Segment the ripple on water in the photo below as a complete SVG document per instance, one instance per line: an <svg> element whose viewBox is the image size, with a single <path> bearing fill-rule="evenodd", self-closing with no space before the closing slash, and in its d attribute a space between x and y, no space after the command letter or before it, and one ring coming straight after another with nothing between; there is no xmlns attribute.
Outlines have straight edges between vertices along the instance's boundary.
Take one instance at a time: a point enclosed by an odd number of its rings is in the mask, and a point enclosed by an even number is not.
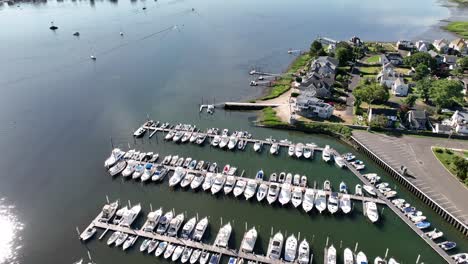
<svg viewBox="0 0 468 264"><path fill-rule="evenodd" d="M0 263L5 263L16 264L20 263L18 259L19 254L18 253L22 247L22 242L21 231L24 225L20 222L16 213L15 206L7 203L9 202L4 198L0 198Z"/></svg>

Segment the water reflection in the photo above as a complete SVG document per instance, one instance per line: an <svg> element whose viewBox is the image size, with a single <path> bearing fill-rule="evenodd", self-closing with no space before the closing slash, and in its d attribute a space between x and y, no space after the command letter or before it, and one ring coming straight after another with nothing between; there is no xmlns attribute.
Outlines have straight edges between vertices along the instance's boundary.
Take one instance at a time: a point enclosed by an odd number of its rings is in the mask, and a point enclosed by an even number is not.
<svg viewBox="0 0 468 264"><path fill-rule="evenodd" d="M0 263L6 263L15 264L20 263L18 259L18 251L23 247L21 242L22 238L20 233L23 228L23 223L20 222L16 214L15 207L14 205L9 205L5 198L1 198L0 201Z"/></svg>

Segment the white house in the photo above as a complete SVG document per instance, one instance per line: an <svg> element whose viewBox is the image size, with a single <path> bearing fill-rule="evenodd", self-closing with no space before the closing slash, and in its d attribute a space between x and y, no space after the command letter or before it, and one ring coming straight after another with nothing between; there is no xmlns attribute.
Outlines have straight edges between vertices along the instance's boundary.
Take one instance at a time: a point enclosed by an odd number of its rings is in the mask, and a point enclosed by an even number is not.
<svg viewBox="0 0 468 264"><path fill-rule="evenodd" d="M398 96L407 96L408 92L408 84L405 83L403 78L400 77L396 79L391 87L391 91L393 95Z"/></svg>
<svg viewBox="0 0 468 264"><path fill-rule="evenodd" d="M416 49L421 52L426 52L430 49L429 48L430 43L426 41L422 40L420 40L415 43L415 45Z"/></svg>
<svg viewBox="0 0 468 264"><path fill-rule="evenodd" d="M382 85L388 88L392 87L394 83L400 76L394 69L394 66L390 63L388 63L383 66L381 71L377 76L377 81Z"/></svg>
<svg viewBox="0 0 468 264"><path fill-rule="evenodd" d="M433 43L433 47L434 45L435 49L441 53L446 53L448 51L449 47L449 43L445 39L441 39L439 40L435 40Z"/></svg>
<svg viewBox="0 0 468 264"><path fill-rule="evenodd" d="M450 120L450 124L455 131L457 133L464 134L468 134L468 112L460 111L457 110L453 115Z"/></svg>
<svg viewBox="0 0 468 264"><path fill-rule="evenodd" d="M334 108L333 106L315 97L310 97L305 95L301 95L297 97L295 108L296 113L302 116L307 117L317 117L321 118L326 119L330 118L333 114Z"/></svg>
<svg viewBox="0 0 468 264"><path fill-rule="evenodd" d="M408 50L414 48L414 44L410 41L406 40L399 40L397 43L397 48L400 49L404 49Z"/></svg>

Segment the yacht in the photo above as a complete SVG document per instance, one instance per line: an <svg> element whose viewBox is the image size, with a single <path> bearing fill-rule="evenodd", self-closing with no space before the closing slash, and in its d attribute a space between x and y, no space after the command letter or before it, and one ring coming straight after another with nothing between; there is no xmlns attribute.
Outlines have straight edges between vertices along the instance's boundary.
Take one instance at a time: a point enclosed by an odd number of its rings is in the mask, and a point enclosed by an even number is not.
<svg viewBox="0 0 468 264"><path fill-rule="evenodd" d="M292 192L292 196L291 201L294 207L297 208L302 202L303 197L302 188L300 187L293 187Z"/></svg>
<svg viewBox="0 0 468 264"><path fill-rule="evenodd" d="M110 175L113 176L114 176L120 173L124 170L127 165L127 162L124 160L120 160L113 166L108 170Z"/></svg>
<svg viewBox="0 0 468 264"><path fill-rule="evenodd" d="M344 194L348 193L347 186L344 182L341 182L339 186L339 191L342 193L346 193Z"/></svg>
<svg viewBox="0 0 468 264"><path fill-rule="evenodd" d="M275 183L270 183L268 190L267 199L268 203L271 204L276 201L279 195L280 190L279 189L279 184Z"/></svg>
<svg viewBox="0 0 468 264"><path fill-rule="evenodd" d="M298 245L296 244L298 243L296 238L293 234L286 239L285 247L284 260L288 262L293 262L296 260L297 248Z"/></svg>
<svg viewBox="0 0 468 264"><path fill-rule="evenodd" d="M327 207L327 199L325 191L321 190L318 190L316 196L314 203L315 206L320 213L326 209Z"/></svg>
<svg viewBox="0 0 468 264"><path fill-rule="evenodd" d="M253 179L249 179L251 180L248 180L247 185L244 192L244 197L248 200L254 196L256 192L257 188L257 181Z"/></svg>
<svg viewBox="0 0 468 264"><path fill-rule="evenodd" d="M336 165L340 167L340 168L344 168L346 165L346 164L343 158L339 156L335 156L334 160L335 160Z"/></svg>
<svg viewBox="0 0 468 264"><path fill-rule="evenodd" d="M94 227L89 227L91 228L87 228L81 235L80 233L80 238L82 241L86 241L92 237L94 236L94 235L97 231L98 230Z"/></svg>
<svg viewBox="0 0 468 264"><path fill-rule="evenodd" d="M127 165L124 170L123 170L121 174L125 178L131 175L132 175L135 170L135 168L137 164L137 162L133 160L129 160L127 163Z"/></svg>
<svg viewBox="0 0 468 264"><path fill-rule="evenodd" d="M326 191L330 191L332 190L330 181L328 180L326 180L323 185L323 190Z"/></svg>
<svg viewBox="0 0 468 264"><path fill-rule="evenodd" d="M183 252L185 247L182 245L178 245L175 249L172 255L171 260L174 262L178 261Z"/></svg>
<svg viewBox="0 0 468 264"><path fill-rule="evenodd" d="M387 261L384 259L378 256L378 258L377 256L374 260L374 264L387 264Z"/></svg>
<svg viewBox="0 0 468 264"><path fill-rule="evenodd" d="M264 175L264 174L263 170L259 170L256 175L255 178L256 180L263 181Z"/></svg>
<svg viewBox="0 0 468 264"><path fill-rule="evenodd" d="M169 226L169 224L172 220L174 215L172 211L170 211L165 214L165 215L161 217L159 223L157 227L156 232L161 235L165 233L167 230Z"/></svg>
<svg viewBox="0 0 468 264"><path fill-rule="evenodd" d="M362 196L363 195L362 190L362 186L359 184L358 183L355 187L355 195L360 196Z"/></svg>
<svg viewBox="0 0 468 264"><path fill-rule="evenodd" d="M306 146L305 148L304 146L303 154L304 158L309 159L312 157L312 151L310 147Z"/></svg>
<svg viewBox="0 0 468 264"><path fill-rule="evenodd" d="M119 201L117 199L115 202L104 205L101 211L100 217L98 221L103 222L108 222L116 213L117 209L119 205Z"/></svg>
<svg viewBox="0 0 468 264"><path fill-rule="evenodd" d="M377 222L379 218L378 210L377 209L377 205L373 202L365 202L364 205L366 214L369 220L373 223Z"/></svg>
<svg viewBox="0 0 468 264"><path fill-rule="evenodd" d="M368 261L366 256L361 250L356 256L356 264L368 264Z"/></svg>
<svg viewBox="0 0 468 264"><path fill-rule="evenodd" d="M352 209L351 198L349 194L344 194L340 199L340 205L339 205L342 211L346 214L348 214L351 210Z"/></svg>
<svg viewBox="0 0 468 264"><path fill-rule="evenodd" d="M153 164L149 163L148 162L145 166L144 172L143 173L141 177L141 181L144 182L150 179L155 172L156 168Z"/></svg>
<svg viewBox="0 0 468 264"><path fill-rule="evenodd" d="M168 259L174 252L176 248L176 245L172 244L168 244L164 252L163 258Z"/></svg>
<svg viewBox="0 0 468 264"><path fill-rule="evenodd" d="M162 208L159 208L158 210L151 212L148 213L146 222L144 224L141 230L148 232L153 232L159 222L160 218L161 218L163 213Z"/></svg>
<svg viewBox="0 0 468 264"><path fill-rule="evenodd" d="M166 248L167 248L168 244L166 241L162 241L162 243L161 241L155 251L155 256L158 257L164 252L165 252Z"/></svg>
<svg viewBox="0 0 468 264"><path fill-rule="evenodd" d="M124 213L127 211L128 211L128 206L125 206L119 209L115 212L115 216L112 222L112 223L117 225L118 224L122 221Z"/></svg>
<svg viewBox="0 0 468 264"><path fill-rule="evenodd" d="M294 156L295 152L295 147L294 145L290 145L288 148L288 154L290 157Z"/></svg>
<svg viewBox="0 0 468 264"><path fill-rule="evenodd" d="M192 253L193 249L189 247L185 247L181 257L181 263L187 263L185 262L189 261L190 257Z"/></svg>
<svg viewBox="0 0 468 264"><path fill-rule="evenodd" d="M377 195L374 188L370 185L364 185L363 188L368 194L372 196L376 196Z"/></svg>
<svg viewBox="0 0 468 264"><path fill-rule="evenodd" d="M314 203L315 191L312 189L307 188L305 192L302 204L302 207L303 209L306 213L312 210L314 206Z"/></svg>
<svg viewBox="0 0 468 264"><path fill-rule="evenodd" d="M201 254L199 261L200 264L207 264L208 261L210 257L210 253L206 251L203 251Z"/></svg>
<svg viewBox="0 0 468 264"><path fill-rule="evenodd" d="M332 244L328 249L326 258L327 262L325 263L330 264L336 264L336 250Z"/></svg>
<svg viewBox="0 0 468 264"><path fill-rule="evenodd" d="M228 176L224 185L223 190L225 194L228 194L232 192L236 183L236 178L233 176Z"/></svg>
<svg viewBox="0 0 468 264"><path fill-rule="evenodd" d="M174 174L170 177L169 182L169 186L172 187L173 187L179 184L184 178L186 174L186 171L181 167L177 167L174 172Z"/></svg>
<svg viewBox="0 0 468 264"><path fill-rule="evenodd" d="M257 232L254 226L253 228L247 231L244 235L243 239L241 243L241 251L245 252L246 253L251 253L253 250L257 237Z"/></svg>
<svg viewBox="0 0 468 264"><path fill-rule="evenodd" d="M236 183L233 192L234 196L237 197L241 195L244 191L246 187L247 183L245 180L241 179L238 179Z"/></svg>
<svg viewBox="0 0 468 264"><path fill-rule="evenodd" d="M139 204L137 204L130 209L125 211L122 216L122 220L120 221L119 225L126 227L130 227L132 223L133 223L140 212L141 210L141 205Z"/></svg>
<svg viewBox="0 0 468 264"><path fill-rule="evenodd" d="M326 145L322 152L322 159L326 162L330 161L331 159L330 146L328 145Z"/></svg>
<svg viewBox="0 0 468 264"><path fill-rule="evenodd" d="M104 167L108 169L118 162L118 161L122 159L125 154L126 153L118 148L114 148L116 149L113 149L110 156L106 159L104 163Z"/></svg>
<svg viewBox="0 0 468 264"><path fill-rule="evenodd" d="M301 264L309 264L310 254L310 250L309 243L305 240L307 239L302 239L304 240L300 243L298 251L298 263Z"/></svg>
<svg viewBox="0 0 468 264"><path fill-rule="evenodd" d="M121 233L120 231L116 231L113 233L112 234L107 241L107 245L109 246L113 244L114 242L115 244L115 242L120 235Z"/></svg>
<svg viewBox="0 0 468 264"><path fill-rule="evenodd" d="M196 223L197 222L196 217L194 217L192 218L186 222L182 228L181 234L180 237L184 239L188 239L190 238L193 231L195 227Z"/></svg>
<svg viewBox="0 0 468 264"><path fill-rule="evenodd" d="M167 235L173 237L177 236L178 231L180 228L184 220L184 214L182 213L180 214L179 214L169 222L169 227L167 233Z"/></svg>
<svg viewBox="0 0 468 264"><path fill-rule="evenodd" d="M191 189L195 190L199 188L203 183L204 182L204 178L203 174L199 174L195 176L190 185Z"/></svg>
<svg viewBox="0 0 468 264"><path fill-rule="evenodd" d="M120 232L116 240L115 241L115 245L116 247L120 247L127 239L129 235L130 234Z"/></svg>
<svg viewBox="0 0 468 264"><path fill-rule="evenodd" d="M213 173L207 173L205 177L205 179L202 185L202 189L205 191L210 190L214 182L215 176Z"/></svg>
<svg viewBox="0 0 468 264"><path fill-rule="evenodd" d="M231 150L235 148L238 142L238 140L237 136L233 135L229 138L228 147L228 149Z"/></svg>
<svg viewBox="0 0 468 264"><path fill-rule="evenodd" d="M279 175L278 179L278 183L284 183L286 177L286 173L285 172L281 172Z"/></svg>
<svg viewBox="0 0 468 264"><path fill-rule="evenodd" d="M181 182L180 185L183 189L184 188L190 185L193 180L195 177L195 175L191 173L188 173Z"/></svg>
<svg viewBox="0 0 468 264"><path fill-rule="evenodd" d="M135 170L132 175L132 179L137 179L141 177L144 172L145 167L144 166L143 164L139 163L138 163L135 168Z"/></svg>
<svg viewBox="0 0 468 264"><path fill-rule="evenodd" d="M212 146L216 147L220 144L221 140L221 136L217 135L215 135L211 143Z"/></svg>
<svg viewBox="0 0 468 264"><path fill-rule="evenodd" d="M257 191L256 196L258 202L260 202L266 197L268 190L268 185L265 183L261 183Z"/></svg>
<svg viewBox="0 0 468 264"><path fill-rule="evenodd" d="M277 155L279 151L279 147L278 143L272 143L271 147L270 148L270 153L273 155Z"/></svg>
<svg viewBox="0 0 468 264"><path fill-rule="evenodd" d="M290 202L291 198L291 185L288 183L284 183L282 186L279 196L279 201L283 206Z"/></svg>
<svg viewBox="0 0 468 264"><path fill-rule="evenodd" d="M195 264L199 259L202 252L200 249L195 249L192 254L189 261L190 264Z"/></svg>
<svg viewBox="0 0 468 264"><path fill-rule="evenodd" d="M345 248L344 253L344 264L352 264L356 263L354 261L354 257L352 252L349 248Z"/></svg>
<svg viewBox="0 0 468 264"><path fill-rule="evenodd" d="M327 207L328 211L332 214L336 213L337 212L339 207L338 194L334 192L329 196Z"/></svg>
<svg viewBox="0 0 468 264"><path fill-rule="evenodd" d="M215 246L227 248L229 240L232 230L231 224L229 223L227 223L227 224L220 228L220 229L216 237L214 244Z"/></svg>
<svg viewBox="0 0 468 264"><path fill-rule="evenodd" d="M134 244L137 239L137 236L129 236L126 241L125 241L123 245L123 249L124 251L126 250Z"/></svg>
<svg viewBox="0 0 468 264"><path fill-rule="evenodd" d="M281 258L281 255L283 246L284 238L281 232L278 232L270 239L268 248L267 253L267 257L272 258L270 259L275 259L277 260Z"/></svg>
<svg viewBox="0 0 468 264"><path fill-rule="evenodd" d="M226 181L226 175L218 173L215 178L214 182L211 188L211 192L214 196L216 194L221 190L222 190L224 185Z"/></svg>
<svg viewBox="0 0 468 264"><path fill-rule="evenodd" d="M298 143L295 148L295 155L297 158L301 158L304 152L304 145L302 143Z"/></svg>
<svg viewBox="0 0 468 264"><path fill-rule="evenodd" d="M196 224L196 225L192 235L192 239L196 241L201 241L202 238L205 232L208 225L208 218L206 217L202 219Z"/></svg>
<svg viewBox="0 0 468 264"><path fill-rule="evenodd" d="M263 144L261 141L256 141L254 144L253 148L255 152L261 152L261 151Z"/></svg>

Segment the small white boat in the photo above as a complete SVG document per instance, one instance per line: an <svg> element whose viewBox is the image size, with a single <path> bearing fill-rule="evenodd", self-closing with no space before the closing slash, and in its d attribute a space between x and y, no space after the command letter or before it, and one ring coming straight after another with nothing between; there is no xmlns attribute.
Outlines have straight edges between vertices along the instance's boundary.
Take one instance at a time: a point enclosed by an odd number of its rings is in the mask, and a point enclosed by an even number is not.
<svg viewBox="0 0 468 264"><path fill-rule="evenodd" d="M364 203L366 215L371 222L374 223L378 221L379 217L377 206L374 202L366 202Z"/></svg>
<svg viewBox="0 0 468 264"><path fill-rule="evenodd" d="M156 167L151 163L146 163L144 171L141 177L141 181L144 182L145 182L151 178L155 172L156 171Z"/></svg>
<svg viewBox="0 0 468 264"><path fill-rule="evenodd" d="M284 238L281 232L278 232L270 239L268 248L266 256L272 259L276 259L276 260L280 259L282 251L283 246Z"/></svg>
<svg viewBox="0 0 468 264"><path fill-rule="evenodd" d="M182 254L181 259L181 263L185 263L188 262L191 256L193 249L189 247L185 247L185 248Z"/></svg>
<svg viewBox="0 0 468 264"><path fill-rule="evenodd" d="M431 231L426 233L426 234L430 239L434 240L439 238L443 236L443 232L441 231L437 231L439 230L435 229Z"/></svg>
<svg viewBox="0 0 468 264"><path fill-rule="evenodd" d="M303 200L302 205L303 210L306 212L308 212L312 210L314 206L314 202L315 192L313 189L306 189Z"/></svg>
<svg viewBox="0 0 468 264"><path fill-rule="evenodd" d="M278 178L276 173L272 173L269 178L269 181L275 183L273 182L277 182L277 178Z"/></svg>
<svg viewBox="0 0 468 264"><path fill-rule="evenodd" d="M218 173L215 178L214 181L214 182L211 188L211 193L214 195L218 193L219 191L223 189L224 184L226 180L226 175Z"/></svg>
<svg viewBox="0 0 468 264"><path fill-rule="evenodd" d="M150 254L155 251L159 244L159 241L155 240L149 240L149 242L147 248L147 253Z"/></svg>
<svg viewBox="0 0 468 264"><path fill-rule="evenodd" d="M169 222L169 227L167 231L167 235L173 237L177 236L178 231L180 228L185 218L184 214L182 213L180 214L179 214Z"/></svg>
<svg viewBox="0 0 468 264"><path fill-rule="evenodd" d="M189 140L190 143L194 143L197 139L199 135L197 132L196 132L192 133L192 134Z"/></svg>
<svg viewBox="0 0 468 264"><path fill-rule="evenodd" d="M214 182L215 175L212 173L210 172L206 174L205 179L202 185L202 189L205 191L210 190Z"/></svg>
<svg viewBox="0 0 468 264"><path fill-rule="evenodd" d="M368 194L372 196L376 196L377 195L375 191L374 187L373 187L370 185L364 185L363 188Z"/></svg>
<svg viewBox="0 0 468 264"><path fill-rule="evenodd" d="M181 182L180 185L183 189L184 188L190 185L193 180L195 177L195 175L191 173L188 173Z"/></svg>
<svg viewBox="0 0 468 264"><path fill-rule="evenodd" d="M124 251L128 249L129 247L133 246L133 245L137 239L137 236L129 236L126 241L125 241L123 245L123 249Z"/></svg>
<svg viewBox="0 0 468 264"><path fill-rule="evenodd" d="M224 185L223 190L225 194L228 194L232 192L236 183L236 178L233 176L228 176Z"/></svg>
<svg viewBox="0 0 468 264"><path fill-rule="evenodd" d="M133 135L135 136L133 137L138 137L136 138L143 136L147 130L142 126L140 127L135 131Z"/></svg>
<svg viewBox="0 0 468 264"><path fill-rule="evenodd" d="M126 168L127 164L128 163L124 160L120 160L114 165L111 168L110 167L108 171L111 176L114 176L120 173Z"/></svg>
<svg viewBox="0 0 468 264"><path fill-rule="evenodd" d="M320 213L322 213L327 207L327 198L325 191L321 190L318 190L316 196L314 203L315 206Z"/></svg>
<svg viewBox="0 0 468 264"><path fill-rule="evenodd" d="M297 243L298 243L296 238L294 235L290 235L286 240L285 247L284 260L288 262L293 262L296 260L297 248Z"/></svg>
<svg viewBox="0 0 468 264"><path fill-rule="evenodd" d="M356 264L368 264L368 261L366 256L361 250L356 256Z"/></svg>
<svg viewBox="0 0 468 264"><path fill-rule="evenodd" d="M175 249L172 255L171 261L175 262L179 259L183 252L185 247L181 245L178 245Z"/></svg>
<svg viewBox="0 0 468 264"><path fill-rule="evenodd" d="M98 230L94 227L91 227L87 229L80 235L80 239L83 241L86 241L92 237L94 236L94 235L97 231Z"/></svg>
<svg viewBox="0 0 468 264"><path fill-rule="evenodd" d="M113 233L112 234L107 241L107 245L109 246L115 243L115 242L120 235L121 233L120 231L116 231Z"/></svg>
<svg viewBox="0 0 468 264"><path fill-rule="evenodd" d="M354 257L352 251L348 248L347 247L344 251L344 264L354 264Z"/></svg>
<svg viewBox="0 0 468 264"><path fill-rule="evenodd" d="M323 188L324 191L331 191L332 187L331 189L331 184L329 180L325 180L327 181L324 181Z"/></svg>
<svg viewBox="0 0 468 264"><path fill-rule="evenodd" d="M192 254L189 261L190 264L195 264L199 259L202 252L200 249L195 249Z"/></svg>
<svg viewBox="0 0 468 264"><path fill-rule="evenodd" d="M192 239L195 241L201 241L206 230L208 226L209 222L207 217L206 217L202 219L196 224L196 225L192 235Z"/></svg>
<svg viewBox="0 0 468 264"><path fill-rule="evenodd" d="M214 245L220 247L225 247L225 249L228 245L229 239L232 231L232 227L230 223L227 223L227 224L220 228L215 240Z"/></svg>
<svg viewBox="0 0 468 264"><path fill-rule="evenodd" d="M399 262L397 262L394 258L390 258L388 262L388 264L399 264Z"/></svg>
<svg viewBox="0 0 468 264"><path fill-rule="evenodd" d="M238 140L237 136L234 136L234 135L230 137L229 140L228 145L228 149L231 150L235 148L238 142Z"/></svg>
<svg viewBox="0 0 468 264"><path fill-rule="evenodd" d="M241 243L241 251L248 253L251 253L253 250L257 237L257 232L254 226L253 228L247 231L244 235L243 239Z"/></svg>
<svg viewBox="0 0 468 264"><path fill-rule="evenodd" d="M290 145L288 148L288 155L291 157L293 157L295 153L295 147L294 145Z"/></svg>
<svg viewBox="0 0 468 264"><path fill-rule="evenodd" d="M279 147L278 143L272 143L271 147L270 148L270 153L273 155L277 155L279 151Z"/></svg>
<svg viewBox="0 0 468 264"><path fill-rule="evenodd" d="M197 175L196 175L190 184L191 189L195 190L196 189L200 187L203 183L204 182L204 178L203 174L199 174Z"/></svg>
<svg viewBox="0 0 468 264"><path fill-rule="evenodd" d="M170 131L166 134L164 138L166 139L164 140L170 140L175 136L176 132L177 131L172 130Z"/></svg>
<svg viewBox="0 0 468 264"><path fill-rule="evenodd" d="M186 171L181 167L177 167L175 170L174 174L170 177L169 182L169 186L172 187L173 187L179 184L184 178L186 174Z"/></svg>
<svg viewBox="0 0 468 264"><path fill-rule="evenodd" d="M295 155L297 158L301 158L304 152L304 145L302 143L298 143L295 147Z"/></svg>
<svg viewBox="0 0 468 264"><path fill-rule="evenodd" d="M362 186L359 184L358 183L355 187L355 195L360 196L362 196L363 195L362 190Z"/></svg>
<svg viewBox="0 0 468 264"><path fill-rule="evenodd" d="M456 261L457 264L464 264L468 263L468 253L461 253L453 255L452 254L452 258Z"/></svg>
<svg viewBox="0 0 468 264"><path fill-rule="evenodd" d="M208 261L210 257L210 253L206 251L203 251L201 254L199 261L200 264L206 264Z"/></svg>
<svg viewBox="0 0 468 264"><path fill-rule="evenodd" d="M263 170L259 170L256 175L255 178L255 179L259 181L263 181L264 174Z"/></svg>
<svg viewBox="0 0 468 264"><path fill-rule="evenodd" d="M292 184L293 176L291 173L287 173L286 177L284 181L284 183Z"/></svg>
<svg viewBox="0 0 468 264"><path fill-rule="evenodd" d="M126 168L121 172L122 176L126 178L127 177L131 175L132 175L135 170L135 168L137 164L137 162L133 160L128 160Z"/></svg>
<svg viewBox="0 0 468 264"><path fill-rule="evenodd" d="M159 223L157 227L156 232L161 235L165 233L169 227L169 223L172 221L174 214L171 210L161 217Z"/></svg>
<svg viewBox="0 0 468 264"><path fill-rule="evenodd" d="M244 197L248 200L254 196L256 192L257 188L257 181L253 179L249 179L251 180L248 180L247 185L244 192Z"/></svg>
<svg viewBox="0 0 468 264"><path fill-rule="evenodd" d="M281 189L278 200L283 206L289 203L291 199L292 194L291 193L291 184L288 183L284 183L281 188Z"/></svg>
<svg viewBox="0 0 468 264"><path fill-rule="evenodd" d="M157 209L159 210L153 211L148 213L147 218L141 230L148 232L153 232L160 220L160 217L161 219L163 213L162 208Z"/></svg>
<svg viewBox="0 0 468 264"><path fill-rule="evenodd" d="M244 191L246 187L247 183L245 180L241 179L238 179L236 183L233 192L234 196L237 197L241 195Z"/></svg>
<svg viewBox="0 0 468 264"><path fill-rule="evenodd" d="M268 203L271 204L276 201L279 195L280 189L278 184L276 183L270 183L268 190L267 199Z"/></svg>
<svg viewBox="0 0 468 264"><path fill-rule="evenodd" d="M304 158L309 159L312 157L312 152L311 148L307 147L305 147L304 150L303 154Z"/></svg>
<svg viewBox="0 0 468 264"><path fill-rule="evenodd" d="M326 145L322 152L322 159L326 162L330 161L331 159L330 146L328 145Z"/></svg>
<svg viewBox="0 0 468 264"><path fill-rule="evenodd" d="M175 166L178 160L179 160L179 156L178 155L174 155L173 157L172 155L172 158L170 162L171 167L172 166Z"/></svg>
<svg viewBox="0 0 468 264"><path fill-rule="evenodd" d="M340 199L340 207L342 211L346 214L350 213L352 208L351 199L350 195L348 194L344 194Z"/></svg>
<svg viewBox="0 0 468 264"><path fill-rule="evenodd" d="M387 264L387 261L384 259L378 256L378 258L377 256L374 260L374 264Z"/></svg>
<svg viewBox="0 0 468 264"><path fill-rule="evenodd" d="M309 264L310 256L310 250L309 243L305 240L307 239L302 239L304 240L300 243L298 251L298 260L297 260L299 264Z"/></svg>
<svg viewBox="0 0 468 264"><path fill-rule="evenodd" d="M223 135L222 137L221 135L221 141L219 143L219 147L222 148L226 147L228 144L230 140L230 139L227 135Z"/></svg>
<svg viewBox="0 0 468 264"><path fill-rule="evenodd" d="M303 175L302 177L301 175L300 186L305 188L306 186L307 188L307 176Z"/></svg>
<svg viewBox="0 0 468 264"><path fill-rule="evenodd" d="M162 243L161 241L155 251L155 256L158 257L164 253L168 245L168 243L164 241L162 241Z"/></svg>
<svg viewBox="0 0 468 264"><path fill-rule="evenodd" d="M127 239L129 235L126 233L119 233L119 235L115 241L115 246L118 247L122 245Z"/></svg>
<svg viewBox="0 0 468 264"><path fill-rule="evenodd" d="M340 168L344 168L346 166L345 162L343 158L339 156L335 156L334 160L335 160L336 165L340 167Z"/></svg>
<svg viewBox="0 0 468 264"><path fill-rule="evenodd" d="M341 182L339 186L339 189L341 193L343 193L347 194L348 192L347 185L343 182Z"/></svg>
<svg viewBox="0 0 468 264"><path fill-rule="evenodd" d="M253 148L255 152L261 152L263 144L261 141L256 141L254 144Z"/></svg>
<svg viewBox="0 0 468 264"><path fill-rule="evenodd" d="M338 194L336 193L331 193L331 195L329 197L327 205L327 208L330 213L333 214L337 212L339 207Z"/></svg>
<svg viewBox="0 0 468 264"><path fill-rule="evenodd" d="M295 186L297 187L293 187L292 192L291 202L296 209L299 205L301 205L303 197L302 189L303 188Z"/></svg>
<svg viewBox="0 0 468 264"><path fill-rule="evenodd" d="M278 183L284 183L286 177L286 173L285 172L281 172L279 175L278 179Z"/></svg>
<svg viewBox="0 0 468 264"><path fill-rule="evenodd" d="M217 135L215 135L211 143L212 146L216 147L220 144L221 140L221 136Z"/></svg>
<svg viewBox="0 0 468 264"><path fill-rule="evenodd" d="M184 239L188 239L190 238L193 231L195 227L197 222L196 217L193 217L187 221L182 228L180 237Z"/></svg>
<svg viewBox="0 0 468 264"><path fill-rule="evenodd" d="M332 244L328 249L326 258L327 264L336 264L336 258L337 258L336 254L336 250Z"/></svg>
<svg viewBox="0 0 468 264"><path fill-rule="evenodd" d="M192 162L192 158L190 157L189 157L185 159L182 165L178 165L178 166L182 166L184 168L188 168L189 164Z"/></svg>
<svg viewBox="0 0 468 264"><path fill-rule="evenodd" d="M258 202L261 202L266 196L268 192L268 185L265 183L261 183L257 191L256 196Z"/></svg>
<svg viewBox="0 0 468 264"><path fill-rule="evenodd" d="M300 184L300 180L301 176L299 174L295 174L293 178L293 185L295 186L299 186Z"/></svg>

